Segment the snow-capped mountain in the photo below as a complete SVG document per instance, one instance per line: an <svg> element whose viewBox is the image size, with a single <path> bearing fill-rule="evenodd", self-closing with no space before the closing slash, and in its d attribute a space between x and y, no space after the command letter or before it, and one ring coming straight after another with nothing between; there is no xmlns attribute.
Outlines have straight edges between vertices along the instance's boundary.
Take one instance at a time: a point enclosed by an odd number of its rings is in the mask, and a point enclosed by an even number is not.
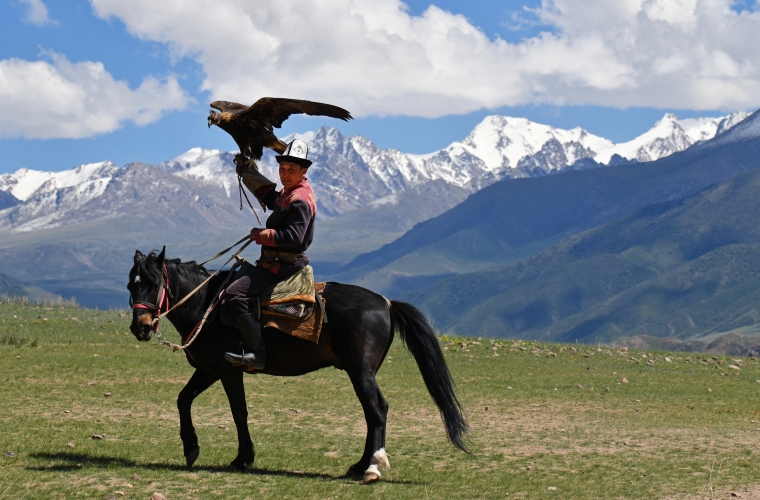
<svg viewBox="0 0 760 500"><path fill-rule="evenodd" d="M132 218L136 221L146 217L153 221L165 219L170 216L175 219L190 213L198 213L203 218L208 219L206 212L212 208L219 212L215 217L224 217L224 212L231 212L235 217L234 207L229 207L228 196L217 186L203 186L193 180L187 181L180 176L165 173L149 165L131 164L121 169L108 161L98 164L92 164L46 176L47 180L40 182L47 172L18 172L0 179L21 197L18 204L0 211L0 231L23 232L69 226L94 221L123 218ZM35 185L40 186L30 193Z"/></svg>
<svg viewBox="0 0 760 500"><path fill-rule="evenodd" d="M100 186L94 190L102 195L102 189L108 182L113 174L118 171L117 167L109 161L85 164L70 170L66 170L58 172L51 172L37 171L23 168L11 174L4 174L0 176L0 191L8 192L20 201L25 201L38 191L48 192L80 186L84 186L82 191L87 191L94 181Z"/></svg>
<svg viewBox="0 0 760 500"><path fill-rule="evenodd" d="M749 115L744 112L737 112L725 117L715 118L699 118L679 120L675 114L669 113L656 123L654 127L643 134L630 141L599 150L594 160L602 164L609 164L612 157L616 154L625 159L640 162L649 162L686 149L698 142L708 140L725 131L742 121Z"/></svg>
<svg viewBox="0 0 760 500"><path fill-rule="evenodd" d="M760 136L760 117L757 112L750 115L747 119L720 130L714 139L699 146L709 148L729 143L752 139Z"/></svg>
<svg viewBox="0 0 760 500"><path fill-rule="evenodd" d="M12 227L16 231L22 232L61 225L70 212L79 210L93 200L103 195L112 179L121 172L121 169L109 161L99 163L85 164L74 169L57 172L44 172L22 169L12 174L0 175L0 190L10 193L21 203L2 211L6 217L0 219L0 227Z"/></svg>
<svg viewBox="0 0 760 500"><path fill-rule="evenodd" d="M583 158L592 157L600 150L614 146L611 141L591 134L579 127L569 130L558 129L550 126L535 123L523 118L516 118L497 116L490 116L485 119L461 142L454 143L444 150L452 159L468 155L482 160L484 170L499 177L515 177L539 175L564 168Z"/></svg>
<svg viewBox="0 0 760 500"><path fill-rule="evenodd" d="M309 156L314 163L308 175L317 195L320 218L337 216L379 200L393 201L393 195L433 182L473 192L502 179L538 176L563 171L582 160L594 167L608 164L616 158L642 162L656 160L722 133L746 118L747 113L736 113L722 118L704 118L680 120L673 114L667 114L650 130L630 142L617 144L579 128L563 130L518 117L488 116L463 140L431 154L409 154L393 149L380 149L368 139L360 136L345 137L336 129L323 127L315 132L290 136L286 140L297 137L310 144ZM114 179L120 179L122 191L125 171L106 160L59 172L43 172L26 169L0 176L0 228L20 232L65 225L84 220L118 215L118 210L92 210L96 200L114 190ZM238 204L237 179L233 165L234 152L194 148L171 160L151 167L158 171L186 181L198 189L190 203L198 203L205 197L207 204ZM272 151L266 151L260 163L260 170L271 179L277 180L277 165ZM140 182L147 182L156 176L149 175Z"/></svg>
<svg viewBox="0 0 760 500"><path fill-rule="evenodd" d="M206 150L199 148L193 148L188 151L169 161L160 163L155 167L161 170L188 179L194 179L202 183L222 186L227 196L231 195L233 188L237 188L237 177L234 171L234 165L233 161L235 154L216 149Z"/></svg>
<svg viewBox="0 0 760 500"><path fill-rule="evenodd" d="M98 307L123 307L126 303L125 275L135 248L146 251L166 245L170 256L202 260L247 233L256 222L247 206L240 210L233 160L235 153L194 148L169 161L154 166L134 163L119 168L110 162L95 163L60 172L43 172L25 169L0 176L0 270L24 281ZM324 273L398 238L400 233L457 205L471 193L502 179L544 175L572 168L600 168L601 153L616 145L581 129L562 130L516 118L487 117L464 140L425 156L381 149L363 136L344 137L335 129L325 128L298 136L310 145L309 157L315 162L308 174L317 195L320 226L311 255ZM677 120L666 116L647 140L638 141L649 159L670 154L698 140L717 137L694 146L707 147L718 141L737 141L760 136L760 114L755 115L726 131L736 116L722 121ZM272 152L266 152L259 167L270 179L277 180L277 165ZM622 157L619 152L608 155L611 164ZM255 249L250 249L246 258L255 259ZM675 140L683 132L690 140ZM659 141L668 147L653 147Z"/></svg>

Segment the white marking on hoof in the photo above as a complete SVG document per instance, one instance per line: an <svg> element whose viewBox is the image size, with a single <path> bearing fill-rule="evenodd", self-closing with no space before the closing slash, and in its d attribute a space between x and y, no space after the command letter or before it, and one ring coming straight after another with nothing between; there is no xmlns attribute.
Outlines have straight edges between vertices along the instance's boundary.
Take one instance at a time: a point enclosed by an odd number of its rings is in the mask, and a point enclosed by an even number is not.
<svg viewBox="0 0 760 500"><path fill-rule="evenodd" d="M386 452L384 448L379 449L381 450L376 451L373 455L371 459L371 465L377 465L380 470L386 470L390 469L390 465L388 457Z"/></svg>
<svg viewBox="0 0 760 500"><path fill-rule="evenodd" d="M363 484L367 484L372 483L378 481L381 477L381 475L376 464L371 464L364 474L363 480Z"/></svg>

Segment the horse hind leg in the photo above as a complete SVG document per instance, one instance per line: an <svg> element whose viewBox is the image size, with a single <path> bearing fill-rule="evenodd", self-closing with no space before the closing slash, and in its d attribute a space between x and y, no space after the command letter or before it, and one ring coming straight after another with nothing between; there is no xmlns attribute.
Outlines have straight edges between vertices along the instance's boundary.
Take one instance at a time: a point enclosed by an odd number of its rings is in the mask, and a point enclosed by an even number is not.
<svg viewBox="0 0 760 500"><path fill-rule="evenodd" d="M375 482L381 478L380 470L386 470L390 469L390 464L387 453L385 449L386 427L385 423L382 427L380 447L372 456L370 460L370 465L364 473L363 480L364 484ZM377 392L378 405L387 422L387 415L389 406L378 387Z"/></svg>
<svg viewBox="0 0 760 500"><path fill-rule="evenodd" d="M194 399L217 381L218 377L208 372L200 370L196 370L178 396L177 403L180 419L180 435L183 445L183 453L186 459L187 466L192 467L199 455L200 449L198 443L197 436L192 422L191 411L191 407Z"/></svg>
<svg viewBox="0 0 760 500"><path fill-rule="evenodd" d="M360 460L349 468L348 475L363 476L363 483L370 483L379 480L381 476L380 471L390 467L385 449L385 438L388 404L382 395L377 384L374 373L370 371L365 371L361 373L348 373L364 411L367 428L367 434L364 452Z"/></svg>

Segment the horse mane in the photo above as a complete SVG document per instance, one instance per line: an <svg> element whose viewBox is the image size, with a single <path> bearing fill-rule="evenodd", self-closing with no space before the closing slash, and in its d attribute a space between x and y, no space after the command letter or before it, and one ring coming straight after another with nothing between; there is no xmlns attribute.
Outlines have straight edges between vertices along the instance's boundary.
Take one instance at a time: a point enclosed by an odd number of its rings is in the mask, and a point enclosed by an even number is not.
<svg viewBox="0 0 760 500"><path fill-rule="evenodd" d="M139 265L140 273L145 275L155 282L161 279L161 272L156 262L159 254L156 250L152 250ZM210 275L209 271L204 266L197 264L195 260L183 262L179 258L171 259L164 258L164 262L167 264L173 264L179 267L181 265L183 269L193 271L204 274L206 276Z"/></svg>

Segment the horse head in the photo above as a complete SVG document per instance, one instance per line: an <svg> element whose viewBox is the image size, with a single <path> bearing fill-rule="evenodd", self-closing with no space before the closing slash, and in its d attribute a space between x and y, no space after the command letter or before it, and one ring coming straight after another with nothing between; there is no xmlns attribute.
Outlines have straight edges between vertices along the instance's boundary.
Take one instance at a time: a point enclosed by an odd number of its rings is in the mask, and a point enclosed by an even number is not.
<svg viewBox="0 0 760 500"><path fill-rule="evenodd" d="M152 337L154 319L158 316L162 295L164 275L165 245L159 255L153 250L148 256L137 250L134 256L134 263L129 273L129 282L126 286L130 293L130 305L133 310L133 315L130 330L139 341L149 341Z"/></svg>

